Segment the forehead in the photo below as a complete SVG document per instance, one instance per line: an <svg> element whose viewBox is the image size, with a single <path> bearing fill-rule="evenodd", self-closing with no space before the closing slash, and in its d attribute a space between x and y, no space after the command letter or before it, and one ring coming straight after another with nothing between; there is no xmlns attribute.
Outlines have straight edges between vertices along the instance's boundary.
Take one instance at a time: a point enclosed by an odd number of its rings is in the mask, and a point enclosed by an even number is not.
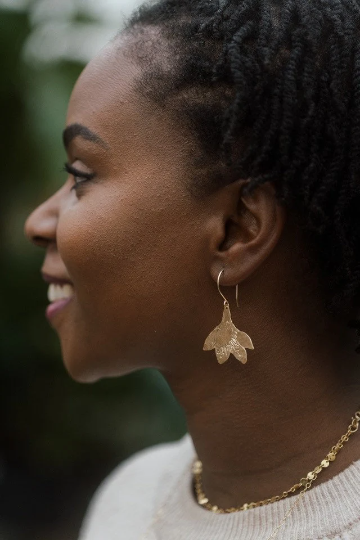
<svg viewBox="0 0 360 540"><path fill-rule="evenodd" d="M128 45L127 38L121 37L106 46L86 67L77 81L70 100L67 118L67 125L76 124L84 125L103 139L110 149L118 155L126 150L137 159L139 155L152 155L153 159L188 162L190 148L187 134L182 132L174 123L169 113L161 107L156 106L138 93L135 89L135 83L142 74L142 67L132 59Z"/></svg>
<svg viewBox="0 0 360 540"><path fill-rule="evenodd" d="M87 65L81 74L75 86L70 99L67 118L67 124L79 123L91 128L90 124L96 123L98 128L110 129L118 121L124 120L126 113L135 112L138 108L137 97L133 89L133 82L136 76L140 76L140 69L123 54L121 46L110 43ZM135 114L133 120L137 119Z"/></svg>

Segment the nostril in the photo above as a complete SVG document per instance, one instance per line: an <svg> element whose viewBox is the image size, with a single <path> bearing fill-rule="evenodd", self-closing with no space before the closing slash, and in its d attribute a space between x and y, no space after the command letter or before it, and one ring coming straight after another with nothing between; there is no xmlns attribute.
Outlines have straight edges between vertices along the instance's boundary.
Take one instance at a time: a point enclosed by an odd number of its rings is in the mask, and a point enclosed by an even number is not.
<svg viewBox="0 0 360 540"><path fill-rule="evenodd" d="M32 242L34 244L39 247L46 248L49 244L51 242L47 239L43 237L39 236L31 236L30 239Z"/></svg>

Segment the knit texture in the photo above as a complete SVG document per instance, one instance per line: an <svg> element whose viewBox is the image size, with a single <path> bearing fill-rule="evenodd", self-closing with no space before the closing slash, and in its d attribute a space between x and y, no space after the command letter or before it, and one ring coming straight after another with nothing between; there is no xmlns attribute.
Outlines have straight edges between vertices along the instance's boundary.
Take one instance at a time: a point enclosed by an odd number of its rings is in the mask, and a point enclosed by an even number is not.
<svg viewBox="0 0 360 540"><path fill-rule="evenodd" d="M192 479L191 466L195 456L195 452L190 434L186 434L182 439L173 443L161 444L137 453L117 467L102 483L93 497L82 525L79 540L267 540L294 501L294 497L251 510L227 514L215 514L200 507L193 496L191 485ZM353 463L345 470L330 480L312 488L304 497L292 514L286 521L275 540L360 540L360 460ZM153 521L160 507L160 515Z"/></svg>

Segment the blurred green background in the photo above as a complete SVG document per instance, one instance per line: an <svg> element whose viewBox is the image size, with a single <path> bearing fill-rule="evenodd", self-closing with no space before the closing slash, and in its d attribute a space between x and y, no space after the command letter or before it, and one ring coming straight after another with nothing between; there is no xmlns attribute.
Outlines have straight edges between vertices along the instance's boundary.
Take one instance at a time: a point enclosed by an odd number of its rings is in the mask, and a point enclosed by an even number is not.
<svg viewBox="0 0 360 540"><path fill-rule="evenodd" d="M71 380L63 367L58 340L44 316L47 288L39 273L43 257L42 250L29 245L23 234L24 221L31 210L62 185L65 179L62 169L65 157L61 141L68 99L75 81L84 65L121 26L123 18L135 5L135 1L115 0L0 0L0 45L1 161L0 230L1 244L0 371L2 425L0 455L0 540L75 540L86 508L94 491L103 478L120 462L138 450L157 443L179 439L187 431L183 414L162 377L155 370L146 370L120 379L102 381L93 385L81 385Z"/></svg>

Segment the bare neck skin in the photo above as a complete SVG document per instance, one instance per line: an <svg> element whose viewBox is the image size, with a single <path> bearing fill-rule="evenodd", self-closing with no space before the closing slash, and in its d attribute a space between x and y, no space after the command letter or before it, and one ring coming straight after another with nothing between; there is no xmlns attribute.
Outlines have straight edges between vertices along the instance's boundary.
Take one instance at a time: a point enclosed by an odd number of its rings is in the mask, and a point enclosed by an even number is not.
<svg viewBox="0 0 360 540"><path fill-rule="evenodd" d="M264 307L271 305L271 295L275 294L269 287L265 288L256 307L245 301L240 311L231 303L233 321L238 328L248 333L254 342L254 350L248 350L248 364L242 365L232 356L223 366L217 363L214 351L207 353L206 362L194 359L192 371L187 370L182 374L165 374L175 395L185 410L189 428L197 453L203 464L203 485L210 502L224 508L255 502L278 495L289 489L318 465L346 431L352 417L360 407L360 358L354 351L356 344L353 331L320 315L316 306L305 303L301 290L294 296L294 287L289 283L292 293L280 289L275 297L278 304L270 316ZM327 469L323 470L315 484L328 480L360 458L360 433L355 433ZM219 323L221 316L219 302Z"/></svg>

